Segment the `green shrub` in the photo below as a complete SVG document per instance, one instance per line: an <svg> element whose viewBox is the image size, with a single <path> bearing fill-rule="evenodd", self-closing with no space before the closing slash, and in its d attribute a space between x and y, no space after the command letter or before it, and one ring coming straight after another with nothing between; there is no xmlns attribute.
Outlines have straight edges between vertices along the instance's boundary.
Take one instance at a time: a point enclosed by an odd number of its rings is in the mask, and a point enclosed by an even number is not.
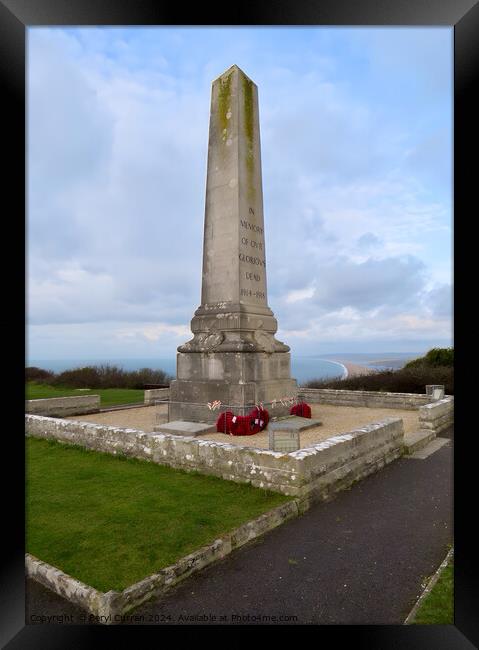
<svg viewBox="0 0 479 650"><path fill-rule="evenodd" d="M454 364L454 348L434 348L428 351L426 355L426 359L428 364L435 366L443 366L452 367Z"/></svg>
<svg viewBox="0 0 479 650"><path fill-rule="evenodd" d="M102 386L101 376L96 367L85 367L64 371L56 375L54 379L50 382L52 385L59 386L79 388L98 388Z"/></svg>
<svg viewBox="0 0 479 650"><path fill-rule="evenodd" d="M173 378L162 370L156 370L145 368L135 371L126 371L119 367L106 364L107 365L89 366L67 370L57 374L53 373L44 376L40 374L49 372L40 370L35 377L27 377L27 381L36 381L40 383L47 383L53 386L58 386L70 388L90 388L94 389L111 388L143 389L145 384L163 384L168 385Z"/></svg>
<svg viewBox="0 0 479 650"><path fill-rule="evenodd" d="M452 367L442 366L435 367L419 364L412 367L406 367L393 371L389 370L370 374L335 380L319 379L308 381L304 386L310 388L327 388L343 390L355 390L413 393L425 394L425 385L432 384L445 385L445 394L454 395L454 373Z"/></svg>
<svg viewBox="0 0 479 650"><path fill-rule="evenodd" d="M42 381L47 380L55 376L52 371L46 370L36 367L25 367L25 382L32 381Z"/></svg>
<svg viewBox="0 0 479 650"><path fill-rule="evenodd" d="M433 348L427 352L425 356L411 361L404 365L405 368L413 368L422 366L433 367L453 367L454 363L454 347L448 348Z"/></svg>

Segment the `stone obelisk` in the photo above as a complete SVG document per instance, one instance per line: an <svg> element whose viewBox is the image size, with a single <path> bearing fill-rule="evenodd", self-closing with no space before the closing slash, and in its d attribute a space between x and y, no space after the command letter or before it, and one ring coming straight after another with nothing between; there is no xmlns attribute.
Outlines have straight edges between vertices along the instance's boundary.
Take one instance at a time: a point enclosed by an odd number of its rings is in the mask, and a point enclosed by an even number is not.
<svg viewBox="0 0 479 650"><path fill-rule="evenodd" d="M212 83L204 231L202 289L201 304L191 321L192 339L177 349L177 378L170 386L170 420L213 422L219 413L209 409L206 403L218 400L238 415L246 414L256 404L262 402L272 417L287 414L288 408L278 404L271 410L271 401L297 395L297 383L291 378L289 347L276 339L277 322L267 302L266 265L257 85L235 64Z"/></svg>

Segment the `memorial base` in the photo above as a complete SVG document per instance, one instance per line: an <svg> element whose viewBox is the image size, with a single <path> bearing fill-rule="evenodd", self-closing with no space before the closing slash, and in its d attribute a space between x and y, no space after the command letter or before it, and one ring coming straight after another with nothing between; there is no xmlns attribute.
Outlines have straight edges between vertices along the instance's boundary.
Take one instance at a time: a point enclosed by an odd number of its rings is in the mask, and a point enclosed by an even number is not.
<svg viewBox="0 0 479 650"><path fill-rule="evenodd" d="M237 415L246 415L253 407L261 402L269 413L271 418L282 417L289 414L291 404L282 405L279 401L283 398L297 397L298 392L297 381L290 378L290 353L178 353L177 362L177 379L170 383L169 421L182 420L208 423L215 422L221 412L227 410L233 411ZM208 403L221 401L221 408L213 410L208 408ZM274 399L276 404L272 406Z"/></svg>

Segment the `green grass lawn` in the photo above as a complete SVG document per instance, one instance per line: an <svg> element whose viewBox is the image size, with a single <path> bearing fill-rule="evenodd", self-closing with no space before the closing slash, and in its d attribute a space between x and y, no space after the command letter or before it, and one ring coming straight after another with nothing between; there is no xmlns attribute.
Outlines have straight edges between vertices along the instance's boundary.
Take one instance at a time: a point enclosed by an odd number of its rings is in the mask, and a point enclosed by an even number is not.
<svg viewBox="0 0 479 650"><path fill-rule="evenodd" d="M144 400L144 391L140 389L118 389L114 388L104 389L95 389L81 390L77 389L56 387L34 382L26 382L26 399L36 399L60 397L76 396L93 394L100 395L100 403L102 408L123 404L136 403L142 403Z"/></svg>
<svg viewBox="0 0 479 650"><path fill-rule="evenodd" d="M26 508L27 552L101 591L120 590L173 563L183 556L208 543L225 533L290 499L283 495L205 475L184 472L145 461L118 457L52 441L28 437L26 441L27 461Z"/></svg>
<svg viewBox="0 0 479 650"><path fill-rule="evenodd" d="M452 559L441 574L437 582L418 610L413 622L415 624L454 624L453 599L453 579L454 563Z"/></svg>

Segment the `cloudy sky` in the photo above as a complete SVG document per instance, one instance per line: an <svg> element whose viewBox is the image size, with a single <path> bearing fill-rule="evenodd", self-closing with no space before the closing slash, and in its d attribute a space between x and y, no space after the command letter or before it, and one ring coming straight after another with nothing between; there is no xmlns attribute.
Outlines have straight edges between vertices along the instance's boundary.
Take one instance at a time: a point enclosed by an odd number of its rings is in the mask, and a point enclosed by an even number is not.
<svg viewBox="0 0 479 650"><path fill-rule="evenodd" d="M424 351L435 345L452 345L452 28L131 28L28 28L28 137L27 306L29 359L174 357L177 346L190 338L189 322L200 303L205 183L211 82L235 62L258 84L262 152L266 253L268 268L268 302L279 322L278 338L289 344L296 355L336 352Z"/></svg>

